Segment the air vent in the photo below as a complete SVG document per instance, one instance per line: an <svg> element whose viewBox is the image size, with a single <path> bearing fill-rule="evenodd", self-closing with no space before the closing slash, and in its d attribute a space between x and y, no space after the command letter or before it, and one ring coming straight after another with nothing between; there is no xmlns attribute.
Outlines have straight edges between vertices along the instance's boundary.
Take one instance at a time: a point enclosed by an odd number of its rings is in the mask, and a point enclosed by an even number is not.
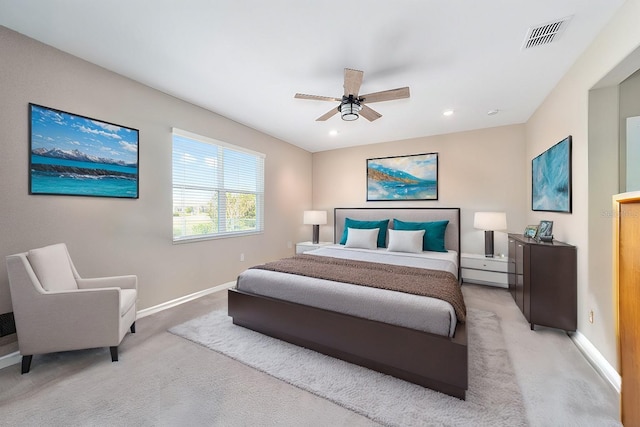
<svg viewBox="0 0 640 427"><path fill-rule="evenodd" d="M568 24L572 16L569 16L555 21L529 28L522 47L523 50L547 44L557 40L564 31Z"/></svg>

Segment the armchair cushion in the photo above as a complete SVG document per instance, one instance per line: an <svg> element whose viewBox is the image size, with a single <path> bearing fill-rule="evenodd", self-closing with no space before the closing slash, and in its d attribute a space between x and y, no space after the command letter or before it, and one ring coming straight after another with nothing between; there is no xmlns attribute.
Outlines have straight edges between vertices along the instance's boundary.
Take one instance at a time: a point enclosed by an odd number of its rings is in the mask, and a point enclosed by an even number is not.
<svg viewBox="0 0 640 427"><path fill-rule="evenodd" d="M120 315L123 316L127 313L135 303L137 298L137 291L134 289L120 289Z"/></svg>
<svg viewBox="0 0 640 427"><path fill-rule="evenodd" d="M54 291L75 290L79 288L74 277L68 253L64 244L58 244L30 250L27 255L30 263L42 287L47 291Z"/></svg>

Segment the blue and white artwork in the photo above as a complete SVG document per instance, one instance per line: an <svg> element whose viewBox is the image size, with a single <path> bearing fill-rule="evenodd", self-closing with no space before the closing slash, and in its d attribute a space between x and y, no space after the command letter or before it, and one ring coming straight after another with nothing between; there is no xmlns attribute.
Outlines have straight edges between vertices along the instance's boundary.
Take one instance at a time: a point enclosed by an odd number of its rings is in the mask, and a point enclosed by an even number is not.
<svg viewBox="0 0 640 427"><path fill-rule="evenodd" d="M138 130L80 116L30 103L30 194L93 196L127 198L138 198Z"/></svg>
<svg viewBox="0 0 640 427"><path fill-rule="evenodd" d="M438 200L438 157L437 153L424 154L370 159L367 160L367 201L390 200Z"/></svg>
<svg viewBox="0 0 640 427"><path fill-rule="evenodd" d="M567 137L532 160L532 210L537 211L544 211L563 212L570 213L572 208L571 203L571 136Z"/></svg>

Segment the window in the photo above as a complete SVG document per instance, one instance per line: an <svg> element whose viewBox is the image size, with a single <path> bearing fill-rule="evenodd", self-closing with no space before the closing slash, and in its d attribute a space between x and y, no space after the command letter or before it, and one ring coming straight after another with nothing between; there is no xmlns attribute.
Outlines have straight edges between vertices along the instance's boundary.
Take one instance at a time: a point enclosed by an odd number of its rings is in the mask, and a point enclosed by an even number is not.
<svg viewBox="0 0 640 427"><path fill-rule="evenodd" d="M259 153L174 128L173 133L173 238L174 242L258 233L264 230L264 154Z"/></svg>

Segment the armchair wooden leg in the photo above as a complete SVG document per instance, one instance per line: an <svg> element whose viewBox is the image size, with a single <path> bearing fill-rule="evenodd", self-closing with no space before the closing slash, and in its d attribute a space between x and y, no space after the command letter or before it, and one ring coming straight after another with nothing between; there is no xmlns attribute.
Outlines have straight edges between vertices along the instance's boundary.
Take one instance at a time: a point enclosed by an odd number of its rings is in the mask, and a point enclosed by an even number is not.
<svg viewBox="0 0 640 427"><path fill-rule="evenodd" d="M135 327L135 320L130 327L130 329L131 333L135 333L136 332Z"/></svg>
<svg viewBox="0 0 640 427"><path fill-rule="evenodd" d="M22 359L21 370L21 374L25 374L29 372L32 359L33 355L23 355Z"/></svg>
<svg viewBox="0 0 640 427"><path fill-rule="evenodd" d="M113 346L109 348L111 353L112 362L117 362L118 360L118 348L117 346Z"/></svg>

